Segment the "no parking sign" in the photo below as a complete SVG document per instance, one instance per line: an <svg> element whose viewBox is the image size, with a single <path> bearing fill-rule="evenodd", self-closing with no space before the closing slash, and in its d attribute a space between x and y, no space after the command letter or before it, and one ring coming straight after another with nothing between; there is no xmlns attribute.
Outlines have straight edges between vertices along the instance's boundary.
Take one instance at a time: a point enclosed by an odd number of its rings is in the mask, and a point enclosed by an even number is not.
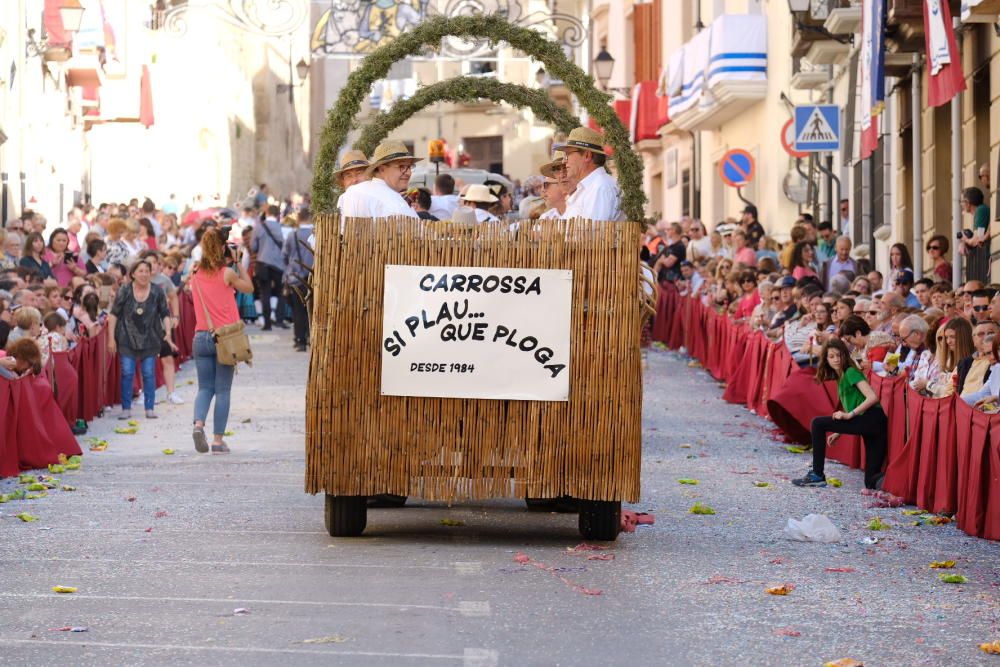
<svg viewBox="0 0 1000 667"><path fill-rule="evenodd" d="M755 170L755 163L753 157L748 151L741 149L731 149L724 154L718 165L720 177L726 184L732 187L742 187L752 180Z"/></svg>

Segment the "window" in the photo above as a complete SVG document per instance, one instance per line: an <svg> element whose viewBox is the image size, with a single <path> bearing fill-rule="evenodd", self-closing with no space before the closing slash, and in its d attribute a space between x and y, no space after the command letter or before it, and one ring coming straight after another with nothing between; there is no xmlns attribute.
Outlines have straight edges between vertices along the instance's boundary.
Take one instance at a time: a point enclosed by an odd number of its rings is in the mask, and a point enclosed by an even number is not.
<svg viewBox="0 0 1000 667"><path fill-rule="evenodd" d="M691 216L691 170L687 168L682 170L681 180L682 194L682 207L681 216Z"/></svg>

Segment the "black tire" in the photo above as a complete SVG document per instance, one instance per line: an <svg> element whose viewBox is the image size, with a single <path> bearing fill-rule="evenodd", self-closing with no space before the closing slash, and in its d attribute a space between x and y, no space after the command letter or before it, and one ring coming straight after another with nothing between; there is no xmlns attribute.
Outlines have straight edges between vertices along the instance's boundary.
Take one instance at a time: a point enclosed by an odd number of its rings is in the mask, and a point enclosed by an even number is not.
<svg viewBox="0 0 1000 667"><path fill-rule="evenodd" d="M584 539L599 541L615 541L620 530L621 503L617 501L604 501L578 500L579 506L579 530Z"/></svg>
<svg viewBox="0 0 1000 667"><path fill-rule="evenodd" d="M336 537L347 537L360 536L366 527L367 517L367 496L337 496L326 494L325 501L325 524L329 534Z"/></svg>
<svg viewBox="0 0 1000 667"><path fill-rule="evenodd" d="M367 503L368 507L377 508L399 508L405 506L408 497L406 496L391 494L378 494L368 497Z"/></svg>

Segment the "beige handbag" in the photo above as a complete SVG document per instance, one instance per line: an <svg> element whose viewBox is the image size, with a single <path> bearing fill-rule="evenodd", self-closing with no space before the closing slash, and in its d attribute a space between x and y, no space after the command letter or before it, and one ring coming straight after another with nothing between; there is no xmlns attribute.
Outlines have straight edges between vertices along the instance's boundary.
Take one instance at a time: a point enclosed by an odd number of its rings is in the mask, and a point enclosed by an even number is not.
<svg viewBox="0 0 1000 667"><path fill-rule="evenodd" d="M244 362L251 366L253 355L248 336L245 331L245 324L241 321L225 325L217 329L214 327L203 296L197 283L192 279L202 305L207 324L215 342L217 358L219 364L230 366L236 366L239 362Z"/></svg>

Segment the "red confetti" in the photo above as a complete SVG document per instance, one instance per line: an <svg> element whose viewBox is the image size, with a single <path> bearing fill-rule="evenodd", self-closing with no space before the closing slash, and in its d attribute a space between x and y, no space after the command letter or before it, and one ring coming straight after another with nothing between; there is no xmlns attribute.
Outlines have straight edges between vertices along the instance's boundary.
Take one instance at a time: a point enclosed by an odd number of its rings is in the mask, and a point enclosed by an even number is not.
<svg viewBox="0 0 1000 667"><path fill-rule="evenodd" d="M596 596L601 595L602 591L598 589L591 589L583 586L563 576L554 568L533 560L524 553L518 552L513 559L520 564L525 565L530 565L536 568L551 574L562 582L572 590L585 595Z"/></svg>
<svg viewBox="0 0 1000 667"><path fill-rule="evenodd" d="M786 562L784 558L780 557L777 557L773 559L769 562L772 564L778 565L783 564Z"/></svg>
<svg viewBox="0 0 1000 667"><path fill-rule="evenodd" d="M136 501L136 497L134 496L130 496L125 499L129 502L134 502Z"/></svg>
<svg viewBox="0 0 1000 667"><path fill-rule="evenodd" d="M777 636L800 637L802 633L790 627L786 627L784 628L777 628L773 630L773 634Z"/></svg>
<svg viewBox="0 0 1000 667"><path fill-rule="evenodd" d="M149 533L150 533L153 531L152 527L149 527L145 529L144 532Z"/></svg>
<svg viewBox="0 0 1000 667"><path fill-rule="evenodd" d="M746 583L746 580L737 579L732 577L719 575L714 575L705 582L707 584L739 584Z"/></svg>
<svg viewBox="0 0 1000 667"><path fill-rule="evenodd" d="M851 573L856 572L855 568L851 567L828 567L824 569L826 572L839 573Z"/></svg>
<svg viewBox="0 0 1000 667"><path fill-rule="evenodd" d="M587 561L612 561L616 558L614 554L594 554L587 557Z"/></svg>
<svg viewBox="0 0 1000 667"><path fill-rule="evenodd" d="M162 518L168 516L168 515L167 511L161 510L157 511L154 515L155 518Z"/></svg>

